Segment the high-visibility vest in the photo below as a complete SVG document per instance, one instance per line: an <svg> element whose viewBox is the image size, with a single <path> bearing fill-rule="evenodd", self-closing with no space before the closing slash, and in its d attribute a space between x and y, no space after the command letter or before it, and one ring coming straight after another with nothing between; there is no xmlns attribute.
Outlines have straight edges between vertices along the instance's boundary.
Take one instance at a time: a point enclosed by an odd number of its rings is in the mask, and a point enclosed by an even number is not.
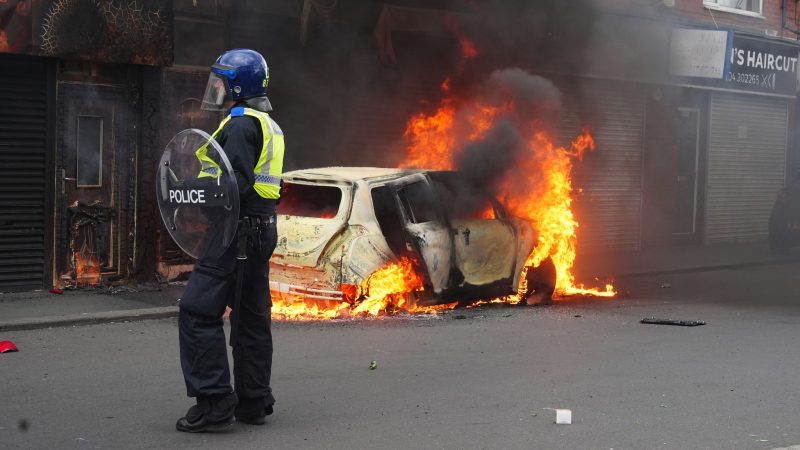
<svg viewBox="0 0 800 450"><path fill-rule="evenodd" d="M237 107L232 109L230 114L220 124L217 130L213 133L212 138L216 138L228 122L234 117L250 116L256 118L260 123L264 142L254 169L255 181L253 188L264 199L278 199L280 195L280 186L285 145L283 132L277 124L265 113L249 108ZM218 178L221 174L221 170L218 164L207 153L207 146L205 145L196 151L196 156L201 164L201 171L198 177L211 177Z"/></svg>

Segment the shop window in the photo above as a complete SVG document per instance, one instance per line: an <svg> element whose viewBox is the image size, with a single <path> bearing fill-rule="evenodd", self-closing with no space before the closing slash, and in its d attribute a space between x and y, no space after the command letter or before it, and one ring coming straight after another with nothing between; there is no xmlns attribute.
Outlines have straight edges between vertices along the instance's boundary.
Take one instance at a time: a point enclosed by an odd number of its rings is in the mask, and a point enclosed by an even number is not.
<svg viewBox="0 0 800 450"><path fill-rule="evenodd" d="M76 170L78 187L102 187L102 181L103 129L103 118L95 116L78 116L77 149L77 166Z"/></svg>
<svg viewBox="0 0 800 450"><path fill-rule="evenodd" d="M704 5L709 8L722 10L729 12L757 16L762 16L763 0L703 0Z"/></svg>

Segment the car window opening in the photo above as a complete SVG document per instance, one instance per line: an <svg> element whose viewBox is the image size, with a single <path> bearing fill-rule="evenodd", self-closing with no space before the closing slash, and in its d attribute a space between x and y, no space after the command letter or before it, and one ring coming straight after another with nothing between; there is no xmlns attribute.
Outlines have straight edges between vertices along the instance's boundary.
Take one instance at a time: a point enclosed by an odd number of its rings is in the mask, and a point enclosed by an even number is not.
<svg viewBox="0 0 800 450"><path fill-rule="evenodd" d="M405 213L410 222L416 224L431 222L437 220L436 211L435 200L429 187L426 182L416 182L401 188L398 192L399 197Z"/></svg>
<svg viewBox="0 0 800 450"><path fill-rule="evenodd" d="M405 233L403 227L403 221L391 191L387 186L380 186L372 189L371 194L375 216L382 233L383 234L390 249L395 255L400 256L405 252Z"/></svg>
<svg viewBox="0 0 800 450"><path fill-rule="evenodd" d="M296 183L284 182L283 188L279 205L277 210L281 214L303 217L330 219L335 217L338 213L342 199L342 190L334 186L300 184Z"/></svg>
<svg viewBox="0 0 800 450"><path fill-rule="evenodd" d="M450 180L434 178L433 184L436 192L445 208L449 218L455 220L494 220L498 218L494 203L491 197L476 187L467 185L463 183L459 183L454 179Z"/></svg>

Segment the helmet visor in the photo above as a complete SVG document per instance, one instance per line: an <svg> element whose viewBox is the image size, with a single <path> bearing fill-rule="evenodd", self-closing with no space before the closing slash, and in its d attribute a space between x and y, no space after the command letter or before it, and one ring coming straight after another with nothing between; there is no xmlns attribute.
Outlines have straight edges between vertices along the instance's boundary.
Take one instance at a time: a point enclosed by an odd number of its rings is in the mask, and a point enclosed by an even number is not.
<svg viewBox="0 0 800 450"><path fill-rule="evenodd" d="M218 75L212 72L209 77L201 107L203 110L214 111L219 111L223 110L227 91L224 80Z"/></svg>

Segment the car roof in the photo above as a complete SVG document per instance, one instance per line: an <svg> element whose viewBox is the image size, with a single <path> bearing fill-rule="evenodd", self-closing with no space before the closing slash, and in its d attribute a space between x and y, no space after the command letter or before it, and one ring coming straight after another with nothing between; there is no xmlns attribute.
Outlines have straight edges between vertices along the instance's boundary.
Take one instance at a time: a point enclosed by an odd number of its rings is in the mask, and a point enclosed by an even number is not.
<svg viewBox="0 0 800 450"><path fill-rule="evenodd" d="M297 178L306 179L320 179L337 180L353 182L376 178L397 178L411 174L421 172L421 170L415 169L382 168L372 167L325 167L323 168L316 168L296 170L284 173L283 177L287 179Z"/></svg>

